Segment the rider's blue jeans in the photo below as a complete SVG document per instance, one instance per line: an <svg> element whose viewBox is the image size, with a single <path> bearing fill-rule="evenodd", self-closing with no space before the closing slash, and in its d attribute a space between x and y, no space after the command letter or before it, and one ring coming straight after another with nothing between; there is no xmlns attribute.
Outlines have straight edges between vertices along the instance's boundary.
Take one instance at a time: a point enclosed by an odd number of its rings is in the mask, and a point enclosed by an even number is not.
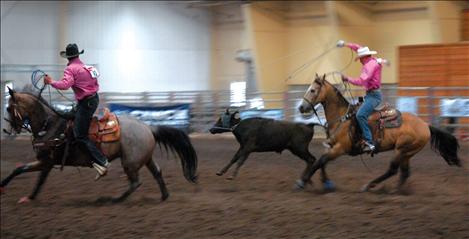
<svg viewBox="0 0 469 239"><path fill-rule="evenodd" d="M92 117L98 106L99 102L99 97L96 92L94 96L83 99L78 102L77 109L75 116L73 131L77 141L83 144L89 152L94 162L104 167L107 162L107 159L96 146L88 137L88 132L90 125Z"/></svg>
<svg viewBox="0 0 469 239"><path fill-rule="evenodd" d="M368 122L368 116L372 113L373 113L375 107L377 107L382 101L382 96L381 91L377 90L372 90L374 91L367 91L367 92L364 98L364 102L361 106L356 115L357 120L360 127L362 131L362 135L365 140L370 143L373 143L372 138L372 134L369 127Z"/></svg>

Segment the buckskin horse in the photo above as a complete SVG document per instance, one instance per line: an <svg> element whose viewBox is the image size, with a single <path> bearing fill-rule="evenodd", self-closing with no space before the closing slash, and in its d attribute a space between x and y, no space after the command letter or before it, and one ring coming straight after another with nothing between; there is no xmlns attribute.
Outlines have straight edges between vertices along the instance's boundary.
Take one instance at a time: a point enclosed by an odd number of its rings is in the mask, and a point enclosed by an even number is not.
<svg viewBox="0 0 469 239"><path fill-rule="evenodd" d="M362 187L362 191L367 191L397 173L400 168L400 179L398 185L398 190L404 184L410 175L410 169L409 162L412 157L424 148L425 145L430 141L433 150L441 155L449 165L462 166L457 153L459 146L457 139L449 133L429 125L420 118L412 114L404 112L401 116L402 120L400 127L387 128L379 123L382 112L374 112L369 118L370 128L374 135L381 135L378 143L377 152L393 150L395 154L391 161L389 168L384 174L376 178ZM329 161L345 154L356 155L361 153L358 149L355 136L357 129L355 119L353 115L354 108L334 86L325 79L326 75L320 76L316 75L315 79L305 93L299 109L300 113L307 113L312 111L314 106L321 103L325 112L330 149L317 160L309 173L310 178L318 168L324 168ZM304 187L305 181L299 183L298 187ZM383 132L376 132L381 129Z"/></svg>
<svg viewBox="0 0 469 239"><path fill-rule="evenodd" d="M78 144L71 143L58 136L66 132L68 121L64 116L52 107L42 98L29 93L18 93L9 89L10 97L7 108L10 126L18 134L29 124L33 138L33 145L44 145L40 147L35 147L36 155L36 161L17 167L11 174L1 181L0 187L2 191L14 177L26 172L40 171L38 180L32 193L28 197L24 197L18 202L28 202L35 199L52 168L56 165L91 167L91 161L89 154L81 149ZM119 117L118 121L120 125L120 139L113 142L100 142L100 148L110 161L120 157L122 167L130 182L128 190L118 197L114 198L100 198L106 201L117 202L123 201L141 185L139 178L139 169L145 165L158 183L163 201L167 199L169 195L160 168L152 158L153 151L157 143L164 146L166 150L170 149L180 157L184 177L190 182L196 183L197 156L188 136L182 130L163 126L151 127L131 117ZM69 156L64 158L64 154ZM70 147L66 146L70 143Z"/></svg>

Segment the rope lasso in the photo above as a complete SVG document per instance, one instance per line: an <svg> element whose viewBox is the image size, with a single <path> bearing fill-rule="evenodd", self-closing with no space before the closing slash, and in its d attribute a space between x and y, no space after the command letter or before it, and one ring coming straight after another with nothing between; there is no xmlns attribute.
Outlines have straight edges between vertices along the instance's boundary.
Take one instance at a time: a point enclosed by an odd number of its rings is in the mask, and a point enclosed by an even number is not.
<svg viewBox="0 0 469 239"><path fill-rule="evenodd" d="M319 55L315 57L314 57L293 71L285 80L286 81L292 79L299 73L321 58L336 48L336 46L333 46L325 51Z"/></svg>
<svg viewBox="0 0 469 239"><path fill-rule="evenodd" d="M41 97L43 90L49 85L43 84L42 87L39 87L39 84L44 78L47 74L43 71L39 69L34 71L33 71L31 75L31 82L34 87L35 88L39 90L39 92L38 96ZM62 92L57 89L55 89L57 92L59 94L65 99L73 103L75 101L65 96ZM48 87L49 99L49 104L51 104L52 99L50 86Z"/></svg>

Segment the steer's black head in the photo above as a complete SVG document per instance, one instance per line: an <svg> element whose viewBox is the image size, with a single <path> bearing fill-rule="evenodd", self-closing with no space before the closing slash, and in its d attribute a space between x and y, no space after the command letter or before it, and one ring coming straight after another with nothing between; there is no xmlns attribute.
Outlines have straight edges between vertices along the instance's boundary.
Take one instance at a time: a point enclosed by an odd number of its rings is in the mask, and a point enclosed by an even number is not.
<svg viewBox="0 0 469 239"><path fill-rule="evenodd" d="M209 130L211 134L215 134L219 133L230 132L234 126L238 124L241 120L239 111L236 111L232 113L231 114L228 107L225 112L220 116L212 128Z"/></svg>

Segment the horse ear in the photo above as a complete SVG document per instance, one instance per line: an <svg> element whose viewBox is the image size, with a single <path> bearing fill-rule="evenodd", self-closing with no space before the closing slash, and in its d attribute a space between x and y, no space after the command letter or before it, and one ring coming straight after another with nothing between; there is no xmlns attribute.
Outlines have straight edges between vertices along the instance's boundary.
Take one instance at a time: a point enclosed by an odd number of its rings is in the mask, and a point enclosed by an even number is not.
<svg viewBox="0 0 469 239"><path fill-rule="evenodd" d="M225 114L230 114L229 109L230 108L226 108Z"/></svg>
<svg viewBox="0 0 469 239"><path fill-rule="evenodd" d="M12 98L14 101L15 99L15 93L17 93L13 90L8 86L7 86L9 94Z"/></svg>
<svg viewBox="0 0 469 239"><path fill-rule="evenodd" d="M240 115L239 111L235 111L233 115L233 118L238 119L240 119Z"/></svg>
<svg viewBox="0 0 469 239"><path fill-rule="evenodd" d="M322 77L322 81L325 81L326 79L326 75L325 73Z"/></svg>

